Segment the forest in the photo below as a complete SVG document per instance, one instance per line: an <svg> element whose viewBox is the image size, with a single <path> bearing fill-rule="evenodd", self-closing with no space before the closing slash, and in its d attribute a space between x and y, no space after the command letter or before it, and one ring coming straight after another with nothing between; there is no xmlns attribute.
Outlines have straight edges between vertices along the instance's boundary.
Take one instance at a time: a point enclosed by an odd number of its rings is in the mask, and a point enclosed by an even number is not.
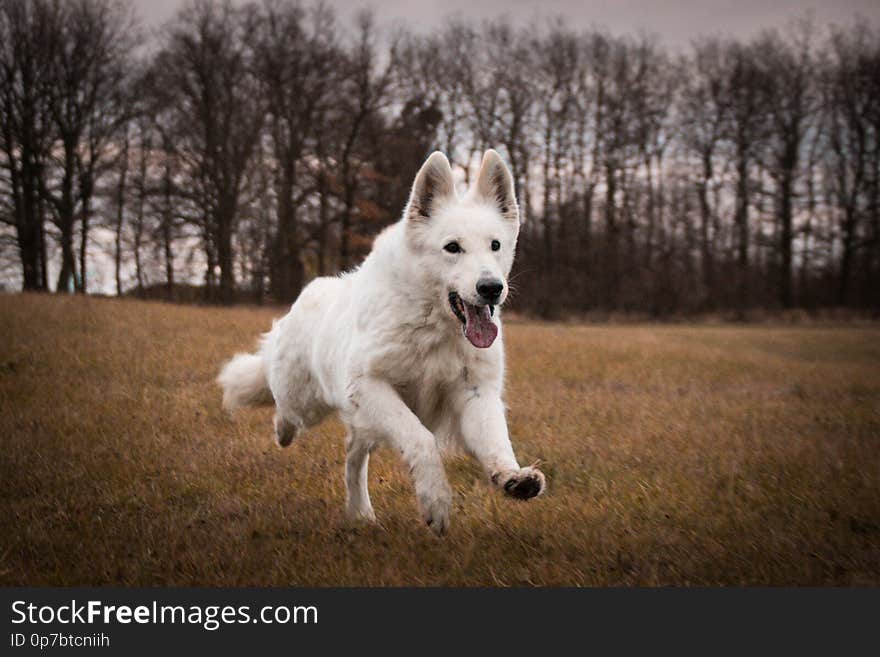
<svg viewBox="0 0 880 657"><path fill-rule="evenodd" d="M132 3L121 0L0 0L0 280L5 290L113 294L210 303L290 303L310 279L356 267L378 232L399 218L417 168L433 149L447 153L463 189L486 148L497 148L513 171L523 219L510 304L523 313L549 318L597 312L666 316L718 312L744 318L752 310L849 308L870 313L880 312L880 31L863 19L832 27L797 15L784 27L766 29L748 40L698 35L685 48L673 49L651 34L625 35L569 27L562 16L518 24L504 17L476 23L453 17L430 31L382 23L368 10L342 16L324 4L282 0L237 5L223 0L190 0L167 23L148 29Z"/></svg>

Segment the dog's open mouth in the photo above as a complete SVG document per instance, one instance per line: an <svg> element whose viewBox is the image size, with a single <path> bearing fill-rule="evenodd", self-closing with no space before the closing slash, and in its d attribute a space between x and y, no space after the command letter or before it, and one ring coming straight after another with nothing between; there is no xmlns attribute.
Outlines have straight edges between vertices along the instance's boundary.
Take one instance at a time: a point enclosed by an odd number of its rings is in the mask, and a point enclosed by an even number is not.
<svg viewBox="0 0 880 657"><path fill-rule="evenodd" d="M456 292L450 292L448 296L450 305L454 313L463 325L463 334L473 346L480 348L487 348L493 344L498 332L498 326L491 320L494 313L494 306L488 305L475 305L465 302Z"/></svg>

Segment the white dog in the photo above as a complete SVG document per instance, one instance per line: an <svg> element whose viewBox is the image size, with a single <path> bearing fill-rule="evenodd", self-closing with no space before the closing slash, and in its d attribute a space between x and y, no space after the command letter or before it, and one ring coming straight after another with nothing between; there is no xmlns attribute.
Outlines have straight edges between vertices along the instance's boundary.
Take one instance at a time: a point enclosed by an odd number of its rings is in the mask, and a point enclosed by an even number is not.
<svg viewBox="0 0 880 657"><path fill-rule="evenodd" d="M273 324L256 354L238 354L224 366L218 378L225 408L274 403L276 408L274 423L277 442L285 447L302 431L336 410L348 429L345 476L347 513L354 518L375 519L367 487L368 456L375 446L388 445L400 453L410 469L424 521L439 534L448 527L451 496L438 445L449 439L457 441L478 460L494 483L514 498L529 499L545 491L545 477L537 468L519 466L510 443L502 398L504 363L499 306L505 301L519 228L519 214L511 174L496 151L485 152L475 185L464 198L456 196L450 164L442 152L433 153L418 172L403 218L377 237L372 252L358 269L335 278L324 277L314 280L302 292L287 315Z"/></svg>

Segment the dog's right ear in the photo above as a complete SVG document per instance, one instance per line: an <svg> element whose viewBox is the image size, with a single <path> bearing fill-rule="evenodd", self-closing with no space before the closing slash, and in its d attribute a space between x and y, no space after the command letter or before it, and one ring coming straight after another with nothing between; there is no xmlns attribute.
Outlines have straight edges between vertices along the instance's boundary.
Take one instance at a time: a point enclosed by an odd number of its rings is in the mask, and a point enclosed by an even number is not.
<svg viewBox="0 0 880 657"><path fill-rule="evenodd" d="M422 166L416 176L408 203L405 212L405 216L408 220L417 221L424 221L430 218L439 206L454 196L454 187L453 176L450 164L445 155L439 151L434 151Z"/></svg>

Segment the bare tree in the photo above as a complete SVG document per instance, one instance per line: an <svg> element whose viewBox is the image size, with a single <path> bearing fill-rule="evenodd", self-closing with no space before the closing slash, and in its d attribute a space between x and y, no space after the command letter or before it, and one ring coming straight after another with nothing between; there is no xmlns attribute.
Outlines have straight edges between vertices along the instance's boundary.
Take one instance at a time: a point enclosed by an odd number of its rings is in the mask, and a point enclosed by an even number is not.
<svg viewBox="0 0 880 657"><path fill-rule="evenodd" d="M716 38L695 42L691 57L683 64L684 70L691 72L685 79L684 89L681 95L680 122L681 139L685 148L694 154L697 160L696 185L700 210L700 244L704 300L701 304L705 308L716 301L716 266L718 235L720 228L720 190L723 180L720 170L724 163L720 163L722 143L730 109L730 100L727 93L725 57L728 47Z"/></svg>
<svg viewBox="0 0 880 657"><path fill-rule="evenodd" d="M770 82L758 59L754 48L737 43L729 45L727 84L730 109L727 133L727 138L732 145L735 176L735 197L736 261L738 266L737 309L741 317L750 303L750 282L749 255L751 242L750 221L750 211L753 200L753 189L756 185L753 179L753 170L763 146L766 124L766 98L770 86Z"/></svg>
<svg viewBox="0 0 880 657"><path fill-rule="evenodd" d="M767 77L772 80L767 93L769 128L767 132L767 158L764 163L774 184L774 204L778 224L779 280L780 305L784 308L790 308L794 302L792 287L794 224L797 185L803 175L803 162L812 120L818 108L818 91L812 81L816 65L812 51L815 30L809 22L803 22L793 32L791 41L787 42L776 33L766 33L757 45L759 60L765 68Z"/></svg>
<svg viewBox="0 0 880 657"><path fill-rule="evenodd" d="M122 146L116 161L116 179L114 201L115 210L114 243L114 271L117 296L123 296L122 271L123 249L123 238L125 223L126 200L128 191L128 178L130 151L130 141L129 128L126 124L122 137Z"/></svg>
<svg viewBox="0 0 880 657"><path fill-rule="evenodd" d="M831 61L825 87L827 115L828 148L825 172L828 190L841 237L841 250L837 301L842 305L849 304L852 272L856 254L867 245L877 248L877 244L864 236L867 225L865 218L872 210L869 198L872 175L876 181L878 141L880 137L871 121L877 114L876 78L877 66L880 61L876 36L863 26L848 32L836 32L832 38ZM873 222L877 222L875 206Z"/></svg>
<svg viewBox="0 0 880 657"><path fill-rule="evenodd" d="M53 77L51 113L60 147L54 159L57 169L54 180L44 179L42 187L43 196L51 203L61 238L62 261L57 286L59 293L73 288L80 292L86 292L87 244L96 181L105 171L105 165L114 155L108 143L115 137L124 121L126 108L125 83L129 68L129 57L135 45L134 20L127 6L114 0L77 0L64 4L57 46L53 51ZM79 272L73 244L76 216L80 218Z"/></svg>
<svg viewBox="0 0 880 657"><path fill-rule="evenodd" d="M359 150L370 124L391 101L390 91L394 78L393 74L396 63L396 42L392 42L388 56L383 59L378 46L374 13L362 10L357 16L354 42L347 51L343 63L345 71L341 86L341 97L339 117L341 137L339 141L339 151L336 157L342 194L342 208L340 214L340 245L339 249L340 269L347 269L352 263L352 244L357 196L361 182L362 164L365 159Z"/></svg>
<svg viewBox="0 0 880 657"><path fill-rule="evenodd" d="M333 63L339 59L336 43L335 24L332 14L320 5L308 10L297 2L267 0L262 6L257 21L257 28L252 38L255 55L255 68L267 100L268 120L267 128L275 174L275 195L277 199L277 223L271 245L270 269L272 293L276 299L290 301L295 298L303 284L304 270L301 252L302 230L299 224L300 209L310 191L305 174L310 148L318 138L315 130L330 128L316 119L336 81Z"/></svg>
<svg viewBox="0 0 880 657"><path fill-rule="evenodd" d="M238 217L239 203L264 116L250 52L244 34L252 28L246 10L236 9L229 1L219 2L197 0L184 7L168 27L163 49L156 58L153 80L155 93L162 95L173 121L175 151L185 166L190 183L203 211L203 237L208 266L206 282L213 283L213 266L220 267L219 301L230 304L234 299L235 276L234 271L233 236Z"/></svg>
<svg viewBox="0 0 880 657"><path fill-rule="evenodd" d="M21 266L24 290L48 290L47 269L47 248L45 230L45 211L41 189L54 137L51 121L51 107L56 79L55 62L63 20L60 6L48 0L21 2L17 0L3 0L0 4L0 136L3 158L0 162L10 209L9 215L1 219L14 228Z"/></svg>

